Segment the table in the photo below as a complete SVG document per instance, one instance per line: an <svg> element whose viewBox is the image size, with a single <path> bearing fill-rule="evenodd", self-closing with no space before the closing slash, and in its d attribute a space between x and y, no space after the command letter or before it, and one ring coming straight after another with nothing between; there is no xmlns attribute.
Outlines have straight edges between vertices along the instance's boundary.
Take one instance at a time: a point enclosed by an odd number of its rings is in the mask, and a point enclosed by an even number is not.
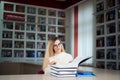
<svg viewBox="0 0 120 80"><path fill-rule="evenodd" d="M104 69L92 68L88 68L93 71L93 73L97 76L89 77L71 77L61 78L55 77L51 75L47 74L46 75L44 74L30 74L26 75L28 74L22 75L0 75L0 80L120 80L120 70L108 70ZM86 69L85 67L84 71Z"/></svg>

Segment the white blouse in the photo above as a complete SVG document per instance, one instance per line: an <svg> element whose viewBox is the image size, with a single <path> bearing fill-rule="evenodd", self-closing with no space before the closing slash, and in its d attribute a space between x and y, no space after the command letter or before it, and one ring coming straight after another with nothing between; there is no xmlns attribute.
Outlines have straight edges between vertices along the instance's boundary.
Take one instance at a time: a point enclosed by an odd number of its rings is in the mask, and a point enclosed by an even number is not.
<svg viewBox="0 0 120 80"><path fill-rule="evenodd" d="M60 52L62 53L56 54L56 55L49 58L49 60L50 62L55 61L56 63L56 65L64 65L68 63L73 60L73 59L72 55L69 54L64 52ZM45 70L45 74L50 73L50 65L48 65L48 66Z"/></svg>

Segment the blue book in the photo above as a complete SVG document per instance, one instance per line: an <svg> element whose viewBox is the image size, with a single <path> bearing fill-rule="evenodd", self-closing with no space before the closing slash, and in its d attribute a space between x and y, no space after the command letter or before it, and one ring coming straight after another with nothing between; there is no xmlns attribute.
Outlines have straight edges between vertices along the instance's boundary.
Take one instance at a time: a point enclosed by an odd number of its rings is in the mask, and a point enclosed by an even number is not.
<svg viewBox="0 0 120 80"><path fill-rule="evenodd" d="M95 76L92 72L77 72L76 75L76 77L80 77L84 76L88 77Z"/></svg>

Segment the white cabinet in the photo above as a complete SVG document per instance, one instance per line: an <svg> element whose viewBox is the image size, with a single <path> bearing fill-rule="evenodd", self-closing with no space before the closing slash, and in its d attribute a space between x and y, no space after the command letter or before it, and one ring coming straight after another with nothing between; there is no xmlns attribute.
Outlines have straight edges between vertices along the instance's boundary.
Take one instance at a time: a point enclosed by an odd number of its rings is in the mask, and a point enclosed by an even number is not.
<svg viewBox="0 0 120 80"><path fill-rule="evenodd" d="M0 61L9 61L22 62L41 63L43 62L43 58L45 54L46 46L47 43L49 39L51 39L54 37L58 36L63 42L65 45L65 14L64 10L58 9L53 8L45 7L30 5L16 3L10 2L1 1L0 5L1 7L1 11L0 13L2 14L0 20L1 18L0 25L1 25L0 28L1 31L0 36Z"/></svg>
<svg viewBox="0 0 120 80"><path fill-rule="evenodd" d="M95 54L96 58L96 67L110 69L115 69L113 70L119 69L120 71L120 0L95 0L95 10L96 26L95 25L96 29L96 50Z"/></svg>

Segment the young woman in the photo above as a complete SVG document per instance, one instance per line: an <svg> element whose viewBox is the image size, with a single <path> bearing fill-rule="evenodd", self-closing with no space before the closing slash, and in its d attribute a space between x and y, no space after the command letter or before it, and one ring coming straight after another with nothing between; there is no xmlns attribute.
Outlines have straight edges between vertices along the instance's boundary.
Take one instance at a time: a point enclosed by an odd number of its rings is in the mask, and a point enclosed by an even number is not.
<svg viewBox="0 0 120 80"><path fill-rule="evenodd" d="M48 43L45 56L43 65L43 69L45 73L45 74L50 72L50 65L56 65L54 64L59 65L64 65L72 61L73 59L72 55L69 54L65 52L63 45L60 39L58 38L53 39L55 40L50 40Z"/></svg>

